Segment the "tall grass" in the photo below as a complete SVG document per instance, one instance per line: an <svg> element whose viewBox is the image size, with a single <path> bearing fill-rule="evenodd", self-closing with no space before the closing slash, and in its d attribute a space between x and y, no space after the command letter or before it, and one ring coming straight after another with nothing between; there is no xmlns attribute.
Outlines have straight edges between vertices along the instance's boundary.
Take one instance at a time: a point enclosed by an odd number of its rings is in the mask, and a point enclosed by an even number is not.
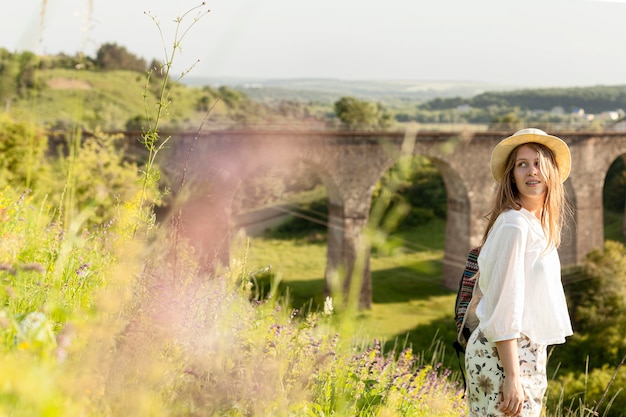
<svg viewBox="0 0 626 417"><path fill-rule="evenodd" d="M15 416L338 416L460 416L465 410L459 385L441 365L442 345L436 344L428 355L402 345L396 350L360 331L360 316L335 304L332 298L322 298L317 307L294 309L290 297L280 295L275 281L264 294L254 292L257 275L249 263L249 246L245 242L233 247L233 258L222 269L206 272L196 261L193 249L167 226L158 229L152 205L159 194L157 156L168 139L159 136L159 125L171 86L164 77L157 113L142 138L150 156L142 169L126 164L113 146L114 139L97 134L94 143L74 132L70 156L46 161L47 169L27 172L28 190L20 180L6 181L0 193L0 414ZM388 231L371 236L385 254L391 250L383 238ZM165 68L169 69L174 55L166 55ZM174 42L175 51L186 32ZM104 176L108 179L103 185L95 179Z"/></svg>
<svg viewBox="0 0 626 417"><path fill-rule="evenodd" d="M170 246L171 230L154 228L151 195L158 193L156 156L168 139L159 138L160 111L168 105L166 93L157 104L159 110L143 140L150 155L147 165L134 177L135 187L130 193L114 196L105 189L100 198L83 199L96 191L85 180L92 159L85 157L116 150L103 146L93 150L77 129L72 131L68 157L47 161L59 182L37 178L30 193L18 181L0 192L0 208L2 212L0 254L2 280L0 327L2 338L0 412L7 415L24 416L218 415L249 416L395 415L402 410L409 415L434 415L459 415L459 389L436 376L443 372L405 351L402 362L397 362L377 345L365 343L352 333L342 334L336 330L349 328L334 311L330 298L324 311L295 312L277 297L259 298L250 293L253 286L245 262L235 262L207 275L195 261L191 249L181 240ZM119 157L107 162L113 182L125 177L128 167ZM245 253L239 253L236 259L245 259ZM162 90L171 86L164 80Z"/></svg>

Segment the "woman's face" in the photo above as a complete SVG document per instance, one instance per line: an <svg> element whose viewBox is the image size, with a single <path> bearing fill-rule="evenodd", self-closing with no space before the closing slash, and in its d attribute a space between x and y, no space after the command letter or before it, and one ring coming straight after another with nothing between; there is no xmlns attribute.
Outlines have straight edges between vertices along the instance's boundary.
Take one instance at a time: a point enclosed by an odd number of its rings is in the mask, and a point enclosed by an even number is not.
<svg viewBox="0 0 626 417"><path fill-rule="evenodd" d="M528 145L522 145L518 150L515 159L515 163L513 171L514 182L523 199L539 200L543 201L547 191L547 185L545 179L540 170L539 159L539 152Z"/></svg>

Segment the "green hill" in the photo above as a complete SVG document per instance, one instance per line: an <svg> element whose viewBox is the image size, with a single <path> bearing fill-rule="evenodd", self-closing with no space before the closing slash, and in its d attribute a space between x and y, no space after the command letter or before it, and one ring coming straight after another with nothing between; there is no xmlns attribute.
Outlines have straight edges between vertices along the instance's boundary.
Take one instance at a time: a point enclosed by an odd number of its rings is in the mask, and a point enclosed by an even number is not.
<svg viewBox="0 0 626 417"><path fill-rule="evenodd" d="M88 129L98 126L104 130L139 129L148 127L146 113L154 117L159 101L158 93L164 80L151 77L149 84L146 73L124 70L77 70L57 68L37 70L33 85L29 88L24 88L4 100L4 112L34 120L48 127L71 127L76 126ZM166 111L161 120L161 128L198 130L208 113L208 117L204 122L205 128L210 124L255 122L281 116L273 109L255 102L242 93L224 86L218 88L185 85L181 83L175 85L170 83L169 94L164 100Z"/></svg>

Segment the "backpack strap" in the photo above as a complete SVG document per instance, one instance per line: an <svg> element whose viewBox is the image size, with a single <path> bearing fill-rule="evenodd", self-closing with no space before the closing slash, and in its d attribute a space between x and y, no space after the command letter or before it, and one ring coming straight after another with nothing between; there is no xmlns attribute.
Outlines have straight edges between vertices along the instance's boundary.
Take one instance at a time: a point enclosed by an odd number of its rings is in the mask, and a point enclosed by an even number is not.
<svg viewBox="0 0 626 417"><path fill-rule="evenodd" d="M481 247L477 247L469 251L465 269L463 273L459 288L457 295L457 303L462 296L463 292L468 290L465 280L473 280L474 282L471 291L471 298L473 298L476 289L478 276L478 269L477 259L479 255ZM461 341L462 340L466 341L471 337L471 332L469 328L465 326L469 304L463 314L463 318L460 324L460 330L457 334L457 339L452 343L456 353L463 383L464 390L463 397L465 397L465 393L467 390L467 383L463 365L461 361L461 354L465 354L465 348Z"/></svg>
<svg viewBox="0 0 626 417"><path fill-rule="evenodd" d="M464 367L461 361L461 354L465 352L464 348L458 340L454 340L453 346L456 352L459 368L462 377L463 385L464 390L463 397L465 397L465 393L467 389L467 384L464 369Z"/></svg>

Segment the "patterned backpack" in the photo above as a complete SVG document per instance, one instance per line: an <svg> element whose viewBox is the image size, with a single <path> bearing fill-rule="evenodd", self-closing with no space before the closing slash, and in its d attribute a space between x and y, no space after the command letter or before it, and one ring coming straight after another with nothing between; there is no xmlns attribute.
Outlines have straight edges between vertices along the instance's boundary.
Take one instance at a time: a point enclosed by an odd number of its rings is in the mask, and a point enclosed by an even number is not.
<svg viewBox="0 0 626 417"><path fill-rule="evenodd" d="M455 320L457 327L457 339L453 344L458 355L464 351L469 337L478 324L478 319L475 312L476 307L482 295L478 285L479 273L477 259L480 252L480 247L476 247L469 252L464 270L460 281L455 304Z"/></svg>
<svg viewBox="0 0 626 417"><path fill-rule="evenodd" d="M466 388L466 381L460 355L465 352L465 348L468 340L472 332L478 325L478 319L475 312L478 302L482 297L482 293L478 285L479 271L477 260L480 252L480 247L476 247L469 252L464 270L460 281L455 304L455 320L457 327L457 337L453 345L456 352L463 381L464 388Z"/></svg>

